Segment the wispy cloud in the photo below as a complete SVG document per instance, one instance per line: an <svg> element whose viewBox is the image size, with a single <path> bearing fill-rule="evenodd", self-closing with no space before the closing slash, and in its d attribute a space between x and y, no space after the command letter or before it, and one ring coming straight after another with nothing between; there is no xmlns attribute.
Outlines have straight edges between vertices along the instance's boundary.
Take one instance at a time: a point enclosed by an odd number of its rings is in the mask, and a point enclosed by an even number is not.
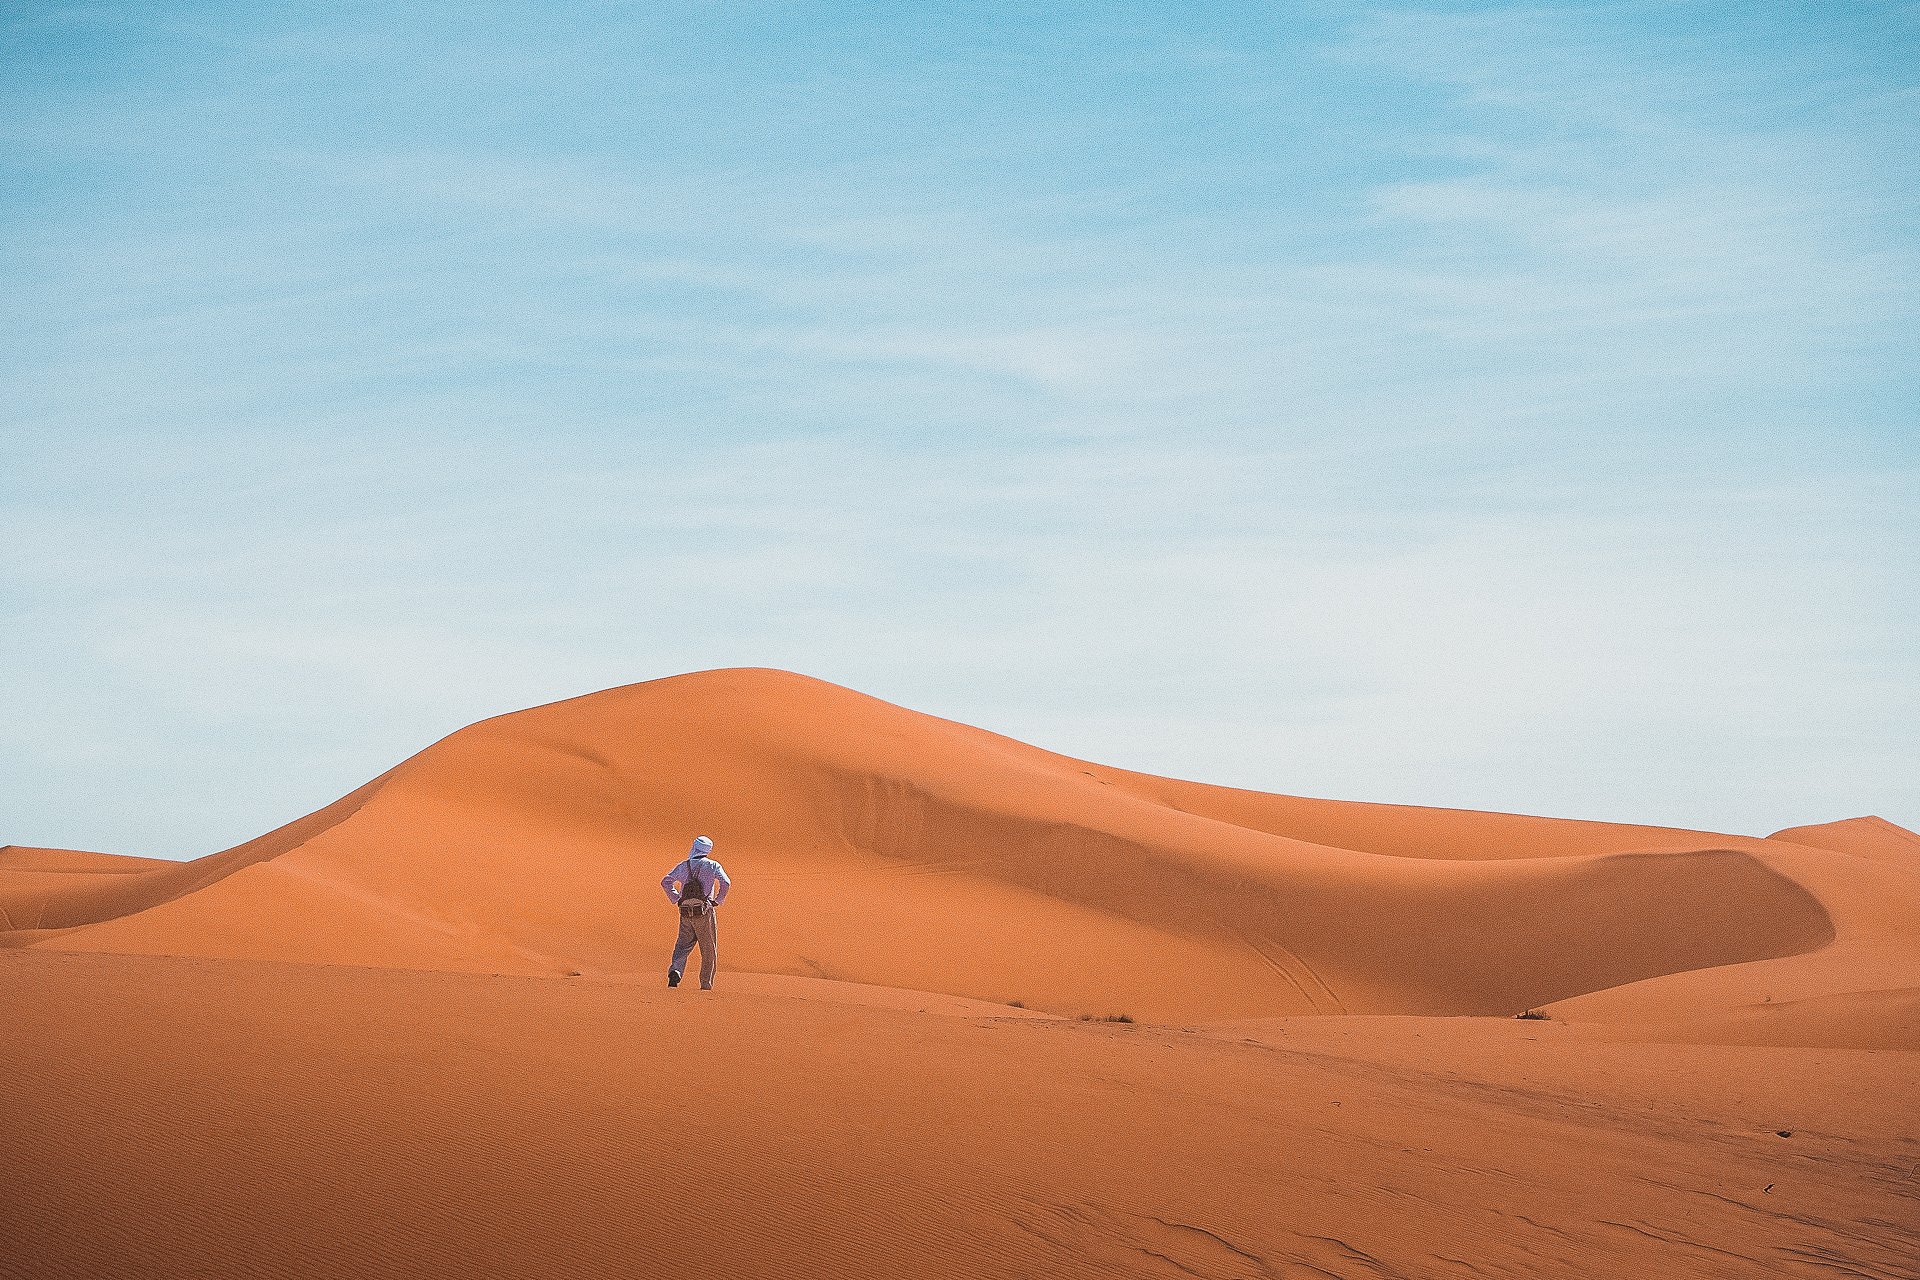
<svg viewBox="0 0 1920 1280"><path fill-rule="evenodd" d="M913 47L768 73L765 50L649 55L617 14L597 16L609 55L473 27L450 75L339 15L264 33L219 23L192 34L193 74L43 93L14 135L143 197L111 202L73 182L0 208L17 241L4 444L0 758L9 838L196 853L322 804L426 741L483 714L677 670L745 662L789 666L1111 762L1283 790L1756 829L1871 807L1920 822L1912 734L1920 687L1903 655L1920 648L1914 211L1892 143L1917 102L1887 68L1808 66L1780 48L1730 56L1647 34L1637 8L1320 16L1310 36L1277 34L1255 14L1099 33L1035 31L932 55ZM256 123L206 154L192 116L213 93ZM498 101L564 52L578 73L508 119ZM328 80L356 114L318 126L313 86ZM662 42L739 39L666 16ZM649 56L690 96L646 90ZM403 128L376 87L433 122Z"/></svg>

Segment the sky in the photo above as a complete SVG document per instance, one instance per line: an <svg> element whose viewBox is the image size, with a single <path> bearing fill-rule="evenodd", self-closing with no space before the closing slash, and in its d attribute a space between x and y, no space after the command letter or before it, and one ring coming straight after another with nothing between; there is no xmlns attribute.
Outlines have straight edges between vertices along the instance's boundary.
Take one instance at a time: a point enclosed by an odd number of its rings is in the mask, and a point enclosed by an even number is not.
<svg viewBox="0 0 1920 1280"><path fill-rule="evenodd" d="M321 806L472 720L602 688L717 666L782 666L1091 760L1266 791L1764 832L1870 812L1920 827L1920 6L1911 3L1237 4L188 3L7 5L0 35L0 841L188 858L229 846Z"/></svg>

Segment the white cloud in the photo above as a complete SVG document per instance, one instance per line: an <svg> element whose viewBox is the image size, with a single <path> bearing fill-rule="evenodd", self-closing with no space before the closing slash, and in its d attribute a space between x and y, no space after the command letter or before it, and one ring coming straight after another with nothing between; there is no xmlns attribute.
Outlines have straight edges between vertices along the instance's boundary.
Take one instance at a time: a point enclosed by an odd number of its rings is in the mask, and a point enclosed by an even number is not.
<svg viewBox="0 0 1920 1280"><path fill-rule="evenodd" d="M286 147L234 185L225 223L104 221L85 256L60 226L39 234L40 305L11 356L20 426L9 428L0 674L6 812L39 816L0 837L195 853L313 809L455 726L498 711L678 670L749 662L788 666L1108 762L1290 791L1756 829L1873 808L1915 822L1916 465L1869 409L1911 396L1913 264L1877 153L1824 117L1761 125L1713 107L1750 84L1623 56L1572 13L1370 18L1338 55L1355 75L1438 86L1434 109L1391 139L1410 161L1320 195L1286 243L1265 244L1244 210L1165 198L1175 183L1143 174L1139 190L1011 189L1000 209L888 162L733 167L565 150ZM1260 58L1187 59L1206 74L1259 77ZM1854 113L1910 112L1912 100L1882 93Z"/></svg>

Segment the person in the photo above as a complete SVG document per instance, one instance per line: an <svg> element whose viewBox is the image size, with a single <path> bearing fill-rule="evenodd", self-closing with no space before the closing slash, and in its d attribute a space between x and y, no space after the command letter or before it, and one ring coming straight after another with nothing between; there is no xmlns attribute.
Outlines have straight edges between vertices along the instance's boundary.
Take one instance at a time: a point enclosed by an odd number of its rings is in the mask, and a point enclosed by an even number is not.
<svg viewBox="0 0 1920 1280"><path fill-rule="evenodd" d="M692 948L698 943L701 953L700 989L712 990L717 967L717 929L716 912L730 891L730 880L721 864L712 858L713 841L703 834L695 838L689 855L662 879L662 887L669 899L677 905L680 915L679 930L668 973L668 987L678 987Z"/></svg>

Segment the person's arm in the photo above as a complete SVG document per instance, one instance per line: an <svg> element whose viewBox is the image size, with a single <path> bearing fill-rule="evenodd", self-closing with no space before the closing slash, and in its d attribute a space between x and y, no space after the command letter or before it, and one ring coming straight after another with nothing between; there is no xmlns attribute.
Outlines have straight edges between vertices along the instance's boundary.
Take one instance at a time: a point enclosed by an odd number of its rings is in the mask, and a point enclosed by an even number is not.
<svg viewBox="0 0 1920 1280"><path fill-rule="evenodd" d="M721 865L715 861L713 867L717 883L713 904L716 908L723 903L730 889L730 880Z"/></svg>
<svg viewBox="0 0 1920 1280"><path fill-rule="evenodd" d="M662 880L661 885L670 902L677 904L681 898L676 882L683 885L686 879L681 875L682 869L686 864L682 863L673 868Z"/></svg>

